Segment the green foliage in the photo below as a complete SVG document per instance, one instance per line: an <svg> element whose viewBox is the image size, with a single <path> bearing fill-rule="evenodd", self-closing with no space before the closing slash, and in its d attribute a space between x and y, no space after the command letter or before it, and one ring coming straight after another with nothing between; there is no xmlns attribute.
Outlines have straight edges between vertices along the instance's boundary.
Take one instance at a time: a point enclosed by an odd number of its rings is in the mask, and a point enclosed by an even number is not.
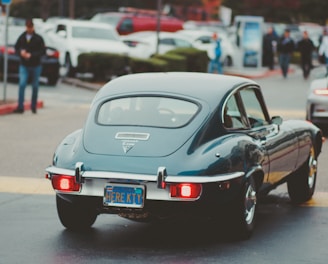
<svg viewBox="0 0 328 264"><path fill-rule="evenodd" d="M114 76L125 75L128 71L127 69L129 65L129 57L122 55L107 53L100 53L94 52L92 53L84 53L79 55L78 60L78 66L77 71L80 73L92 72L93 76L93 81L106 81L110 80Z"/></svg>
<svg viewBox="0 0 328 264"><path fill-rule="evenodd" d="M179 48L162 55L156 55L149 59L144 59L129 57L122 55L107 53L98 53L96 52L79 54L78 61L77 73L91 73L93 77L91 81L98 82L106 82L110 80L115 76L118 76L130 73L155 72L181 71L200 72L207 72L208 59L206 51L202 51L192 48Z"/></svg>
<svg viewBox="0 0 328 264"><path fill-rule="evenodd" d="M193 72L205 72L207 71L208 61L209 59L206 51L199 50L194 48L180 48L169 51L167 54L175 54L186 57L187 68L186 71Z"/></svg>
<svg viewBox="0 0 328 264"><path fill-rule="evenodd" d="M152 72L164 72L168 71L168 64L166 61L159 59L155 58L145 59L134 58L130 58L130 68L132 73Z"/></svg>
<svg viewBox="0 0 328 264"><path fill-rule="evenodd" d="M187 71L188 66L187 65L187 60L185 56L183 56L171 53L172 54L156 55L153 57L156 59L162 60L167 62L168 70L169 71Z"/></svg>

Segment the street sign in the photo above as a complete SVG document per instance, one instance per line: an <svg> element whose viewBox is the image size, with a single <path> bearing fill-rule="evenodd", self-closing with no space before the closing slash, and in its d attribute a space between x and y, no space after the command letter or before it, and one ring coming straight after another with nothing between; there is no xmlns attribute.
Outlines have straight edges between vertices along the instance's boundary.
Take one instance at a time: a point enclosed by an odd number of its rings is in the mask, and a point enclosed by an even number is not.
<svg viewBox="0 0 328 264"><path fill-rule="evenodd" d="M12 1L10 0L1 0L2 4L7 5L11 4Z"/></svg>

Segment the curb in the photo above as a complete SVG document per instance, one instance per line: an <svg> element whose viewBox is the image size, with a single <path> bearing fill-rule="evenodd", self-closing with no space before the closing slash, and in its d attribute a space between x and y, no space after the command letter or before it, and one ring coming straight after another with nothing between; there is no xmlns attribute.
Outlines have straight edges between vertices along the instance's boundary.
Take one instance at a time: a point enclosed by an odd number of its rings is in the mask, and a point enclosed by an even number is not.
<svg viewBox="0 0 328 264"><path fill-rule="evenodd" d="M259 79L274 76L282 75L281 69L279 68L278 68L271 70L267 69L257 70L242 71L234 70L228 70L224 73L227 75L237 76L252 79ZM288 71L288 74L291 74L295 72L295 71L294 67L290 67Z"/></svg>
<svg viewBox="0 0 328 264"><path fill-rule="evenodd" d="M18 104L17 102L13 103L12 102L8 102L0 105L0 115L9 114L13 113L13 111L17 108ZM31 102L29 101L25 102L24 103L24 110L26 111L31 109ZM39 100L41 101L37 101L37 109L43 108L44 104L43 101Z"/></svg>

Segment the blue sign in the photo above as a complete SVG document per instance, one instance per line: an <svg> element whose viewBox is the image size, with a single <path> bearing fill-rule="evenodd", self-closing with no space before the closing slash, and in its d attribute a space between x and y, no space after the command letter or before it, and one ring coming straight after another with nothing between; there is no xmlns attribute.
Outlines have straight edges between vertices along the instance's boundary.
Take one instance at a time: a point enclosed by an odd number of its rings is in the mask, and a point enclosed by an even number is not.
<svg viewBox="0 0 328 264"><path fill-rule="evenodd" d="M2 2L1 0L2 4L7 5L11 4L12 1L10 0L2 0Z"/></svg>

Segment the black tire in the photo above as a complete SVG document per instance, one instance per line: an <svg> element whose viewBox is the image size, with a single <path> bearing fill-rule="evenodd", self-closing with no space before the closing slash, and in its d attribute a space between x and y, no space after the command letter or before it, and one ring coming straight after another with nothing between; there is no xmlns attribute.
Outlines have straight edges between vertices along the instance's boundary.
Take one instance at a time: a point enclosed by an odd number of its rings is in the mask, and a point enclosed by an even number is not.
<svg viewBox="0 0 328 264"><path fill-rule="evenodd" d="M68 77L75 77L76 71L74 67L73 67L71 63L71 59L69 54L67 54L65 58L65 76Z"/></svg>
<svg viewBox="0 0 328 264"><path fill-rule="evenodd" d="M257 192L255 183L253 177L249 177L245 182L241 189L240 193L234 203L229 216L232 229L234 236L238 239L244 240L249 239L252 234L254 230L256 217L257 207Z"/></svg>
<svg viewBox="0 0 328 264"><path fill-rule="evenodd" d="M229 56L225 57L225 58L223 62L223 66L226 67L224 66L228 67L232 67L233 65L233 61L231 57Z"/></svg>
<svg viewBox="0 0 328 264"><path fill-rule="evenodd" d="M48 81L48 85L53 86L55 86L57 84L59 77L60 76L55 76L57 75L53 76L49 76L47 77Z"/></svg>
<svg viewBox="0 0 328 264"><path fill-rule="evenodd" d="M57 212L62 225L71 230L84 230L88 229L93 225L97 218L97 214L95 210L90 208L81 206L82 205L72 203L62 198L58 195L56 195Z"/></svg>
<svg viewBox="0 0 328 264"><path fill-rule="evenodd" d="M310 200L314 193L315 189L317 174L317 168L318 164L316 152L313 145L310 150L309 156L306 162L296 171L290 176L287 182L288 192L292 203L299 204Z"/></svg>

